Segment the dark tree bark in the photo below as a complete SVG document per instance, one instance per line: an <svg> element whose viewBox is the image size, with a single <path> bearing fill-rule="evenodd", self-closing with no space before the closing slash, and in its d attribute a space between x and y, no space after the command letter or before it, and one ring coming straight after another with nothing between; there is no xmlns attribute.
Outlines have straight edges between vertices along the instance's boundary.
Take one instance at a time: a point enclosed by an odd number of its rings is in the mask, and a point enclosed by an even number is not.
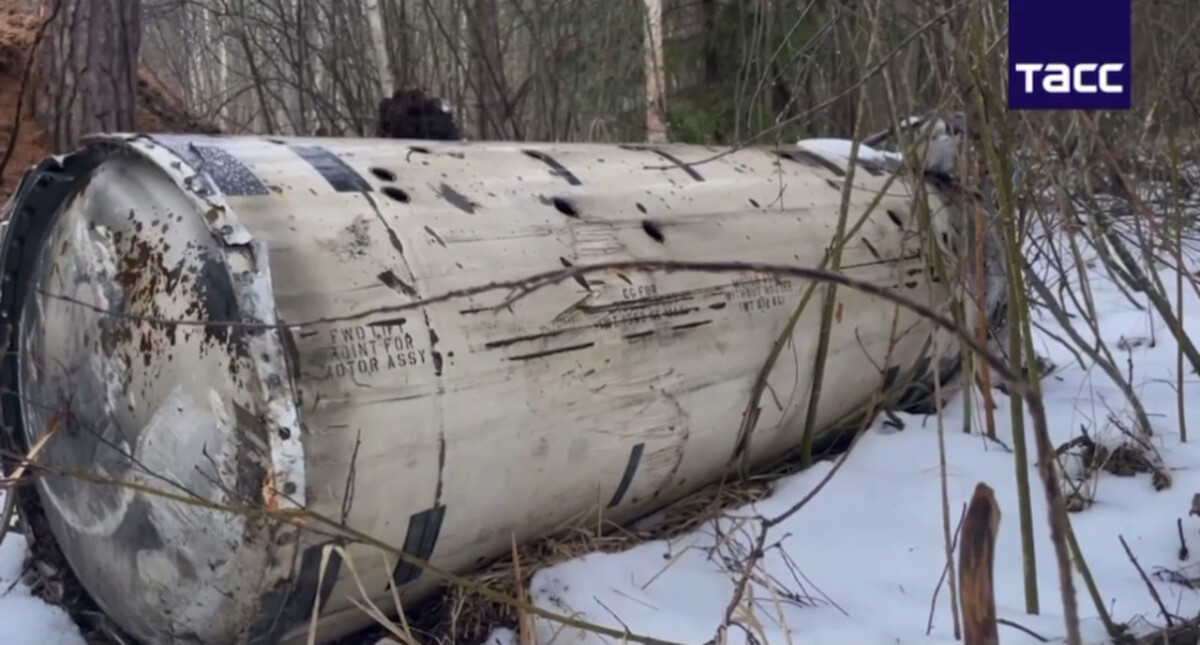
<svg viewBox="0 0 1200 645"><path fill-rule="evenodd" d="M503 64L499 20L499 10L497 0L474 0L468 17L472 42L470 63L473 88L477 97L477 125L478 138L482 140L494 139L519 138L519 133L505 131L509 116L506 104L507 86Z"/></svg>
<svg viewBox="0 0 1200 645"><path fill-rule="evenodd" d="M138 59L141 37L141 0L42 0L42 15L51 20L37 52L38 76L35 109L55 153L62 153L77 147L82 136L101 131L130 131L136 129L135 116Z"/></svg>

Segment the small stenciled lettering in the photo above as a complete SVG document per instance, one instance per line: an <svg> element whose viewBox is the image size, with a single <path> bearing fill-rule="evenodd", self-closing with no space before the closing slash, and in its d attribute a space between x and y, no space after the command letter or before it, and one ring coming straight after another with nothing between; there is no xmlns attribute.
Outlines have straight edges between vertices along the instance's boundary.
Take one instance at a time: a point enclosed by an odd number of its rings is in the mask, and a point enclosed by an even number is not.
<svg viewBox="0 0 1200 645"><path fill-rule="evenodd" d="M359 326L330 328L327 337L330 354L325 373L325 378L361 378L381 372L395 371L426 364L429 360L428 349L416 346L412 335L405 330L402 324L376 324Z"/></svg>
<svg viewBox="0 0 1200 645"><path fill-rule="evenodd" d="M726 300L736 310L747 313L752 313L770 310L786 304L786 294L794 292L797 284L790 280L766 278L735 279L733 289L726 292Z"/></svg>

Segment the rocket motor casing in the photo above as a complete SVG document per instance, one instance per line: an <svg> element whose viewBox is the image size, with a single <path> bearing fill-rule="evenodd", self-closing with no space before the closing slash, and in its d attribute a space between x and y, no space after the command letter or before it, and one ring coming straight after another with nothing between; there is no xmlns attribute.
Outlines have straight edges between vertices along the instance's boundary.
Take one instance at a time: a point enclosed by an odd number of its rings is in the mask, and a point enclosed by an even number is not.
<svg viewBox="0 0 1200 645"><path fill-rule="evenodd" d="M336 553L322 566L329 535L263 516L301 509L454 571L466 572L522 541L591 514L622 522L666 504L718 478L739 448L739 425L755 377L807 288L804 280L739 273L608 271L579 276L526 293L498 290L397 310L419 299L564 267L627 259L738 260L818 266L834 239L847 164L810 151L590 144L442 143L361 139L284 139L113 134L96 137L76 154L48 159L27 174L14 199L4 242L0 308L11 325L3 413L18 450L45 441L37 496L59 546L85 588L119 626L144 642L279 642L306 633L317 600L321 641L371 623L351 602L358 585ZM959 351L948 335L931 346L933 326L893 304L839 288L817 421L823 433L865 409L882 386L903 390L906 373L928 386L930 356L950 371ZM915 224L911 181L898 177L873 206L891 172L877 163L856 167L847 225L866 217L844 247L841 271L945 308L955 288L934 277ZM800 443L825 290L817 289L773 371L748 448L755 464L779 458ZM368 593L383 600L393 579L411 602L435 589L435 576L353 540L345 546ZM930 191L946 264L954 266L955 211L942 193ZM104 478L142 488L100 484Z"/></svg>

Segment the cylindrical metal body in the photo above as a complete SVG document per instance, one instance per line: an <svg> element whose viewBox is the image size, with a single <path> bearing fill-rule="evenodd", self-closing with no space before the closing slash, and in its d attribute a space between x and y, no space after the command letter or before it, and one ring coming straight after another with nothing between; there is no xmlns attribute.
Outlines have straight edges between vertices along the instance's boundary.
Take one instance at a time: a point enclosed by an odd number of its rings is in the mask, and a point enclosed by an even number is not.
<svg viewBox="0 0 1200 645"><path fill-rule="evenodd" d="M337 556L321 569L323 537L246 510L306 509L453 571L468 571L520 541L575 521L628 520L715 481L738 451L743 413L755 378L808 286L803 280L730 273L614 271L581 276L522 295L504 289L397 312L395 307L443 293L574 265L635 259L728 260L819 265L836 233L846 163L805 151L621 146L109 135L70 156L50 159L28 174L13 202L4 246L1 303L15 351L5 353L4 419L24 449L46 439L39 461L53 471L36 488L51 528L79 580L118 625L147 642L272 642L304 634L318 599L322 640L370 623L352 603L358 584ZM928 384L931 325L889 303L838 288L817 424L823 430L865 408L881 386L896 387L909 369ZM875 205L889 172L867 163L857 168L848 213L849 226L871 211L842 251L842 272L943 307L952 291L949 282L931 280L907 180L897 179ZM825 289L818 288L771 374L748 450L755 464L778 458L801 442ZM363 544L347 546L367 593L383 600L393 579L411 601L434 590L437 579ZM953 214L932 190L933 217L953 230ZM950 341L933 345L952 364L958 348ZM132 482L142 489L96 483L96 478ZM184 501L242 508L239 514Z"/></svg>

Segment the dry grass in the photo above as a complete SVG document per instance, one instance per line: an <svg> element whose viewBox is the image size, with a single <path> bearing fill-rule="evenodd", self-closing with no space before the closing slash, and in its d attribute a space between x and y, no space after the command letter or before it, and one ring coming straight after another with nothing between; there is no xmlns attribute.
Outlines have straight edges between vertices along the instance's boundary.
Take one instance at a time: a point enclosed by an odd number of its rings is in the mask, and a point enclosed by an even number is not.
<svg viewBox="0 0 1200 645"><path fill-rule="evenodd" d="M514 554L496 561L470 577L481 585L514 598L526 594L533 576L542 569L595 552L610 553L620 552L651 541L670 540L692 533L721 518L725 511L745 506L769 496L776 480L795 470L790 466L784 466L748 481L736 480L711 486L679 501L641 522L642 528L621 527L601 520L591 527L575 527L552 536L517 546ZM422 631L425 642L444 645L481 642L493 629L503 626L527 635L533 624L512 606L487 599L468 589L456 586L445 589L424 613L430 618Z"/></svg>

